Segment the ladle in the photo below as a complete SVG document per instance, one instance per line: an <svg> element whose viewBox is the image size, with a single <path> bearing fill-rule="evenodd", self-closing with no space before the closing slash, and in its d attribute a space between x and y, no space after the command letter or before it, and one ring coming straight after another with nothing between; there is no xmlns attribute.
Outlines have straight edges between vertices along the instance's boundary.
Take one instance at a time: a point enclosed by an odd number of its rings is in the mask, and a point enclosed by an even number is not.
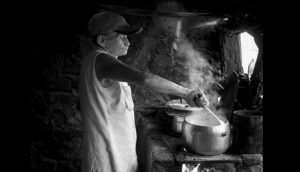
<svg viewBox="0 0 300 172"><path fill-rule="evenodd" d="M206 105L204 108L213 115L214 115L214 116L221 125L224 124L226 123L224 122L218 118L216 114L214 114Z"/></svg>
<svg viewBox="0 0 300 172"><path fill-rule="evenodd" d="M213 115L214 115L214 116L220 124L225 124L225 122L224 122L217 117L218 116L214 114L208 107L209 104L209 103L208 104L208 105L205 105L204 107L207 111ZM203 91L200 89L201 92L204 96L204 100L205 98L207 102L209 102L207 98L206 97ZM201 96L197 95L196 94L196 98L199 98Z"/></svg>

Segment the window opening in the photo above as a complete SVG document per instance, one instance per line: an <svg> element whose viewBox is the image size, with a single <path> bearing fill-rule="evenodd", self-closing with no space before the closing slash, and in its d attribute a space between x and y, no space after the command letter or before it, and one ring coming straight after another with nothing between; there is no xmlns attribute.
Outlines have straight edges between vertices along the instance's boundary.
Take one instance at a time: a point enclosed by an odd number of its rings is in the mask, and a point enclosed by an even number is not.
<svg viewBox="0 0 300 172"><path fill-rule="evenodd" d="M244 32L240 34L241 46L241 59L243 70L244 73L248 74L249 78L250 78L253 72L257 57L258 53L258 48L256 44L255 45L254 37L249 34L250 33Z"/></svg>

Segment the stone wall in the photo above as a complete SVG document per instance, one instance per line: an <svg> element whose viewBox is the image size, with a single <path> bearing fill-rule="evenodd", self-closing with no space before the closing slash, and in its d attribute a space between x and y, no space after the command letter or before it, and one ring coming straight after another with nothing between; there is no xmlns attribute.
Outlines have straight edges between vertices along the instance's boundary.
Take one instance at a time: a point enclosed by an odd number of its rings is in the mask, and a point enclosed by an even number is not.
<svg viewBox="0 0 300 172"><path fill-rule="evenodd" d="M81 141L81 124L80 115L78 107L78 79L81 57L79 50L79 38L71 33L62 31L48 30L44 29L39 34L40 37L39 42L35 42L35 46L33 50L32 69L33 74L32 93L32 138L30 146L31 171L36 172L71 171L73 172L80 171L80 161L81 155L80 151Z"/></svg>

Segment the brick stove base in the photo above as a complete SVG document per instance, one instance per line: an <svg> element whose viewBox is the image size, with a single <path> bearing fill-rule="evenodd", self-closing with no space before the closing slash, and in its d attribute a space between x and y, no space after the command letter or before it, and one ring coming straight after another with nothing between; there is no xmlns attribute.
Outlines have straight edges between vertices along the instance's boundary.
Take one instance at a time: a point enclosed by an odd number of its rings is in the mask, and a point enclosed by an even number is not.
<svg viewBox="0 0 300 172"><path fill-rule="evenodd" d="M138 138L137 143L137 151L139 162L139 168L140 172L181 172L185 167L189 167L190 171L192 171L191 169L199 164L198 170L192 172L263 172L263 159L262 155L258 154L248 154L236 155L227 153L215 156L202 156L188 152L183 149L183 144L181 138L177 136L173 136L169 134L162 131L153 117L146 117L141 114L142 116L137 125Z"/></svg>

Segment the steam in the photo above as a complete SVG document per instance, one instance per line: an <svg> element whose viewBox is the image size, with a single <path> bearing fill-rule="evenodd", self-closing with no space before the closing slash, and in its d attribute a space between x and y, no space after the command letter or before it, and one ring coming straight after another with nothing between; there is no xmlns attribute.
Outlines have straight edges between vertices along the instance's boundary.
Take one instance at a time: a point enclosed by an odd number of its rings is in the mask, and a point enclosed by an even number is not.
<svg viewBox="0 0 300 172"><path fill-rule="evenodd" d="M206 95L210 102L215 103L217 103L218 99L219 96L217 92L214 88L213 86L216 82L213 74L211 65L208 62L205 57L201 52L196 50L193 46L188 40L184 39L177 43L177 51L178 55L185 57L186 61L186 65L188 69L188 81L185 81L181 83L183 85L189 88L194 90L199 89L203 90L206 94Z"/></svg>
<svg viewBox="0 0 300 172"><path fill-rule="evenodd" d="M217 19L211 19L207 21L203 22L201 22L193 26L193 28L209 27L213 27L217 25L217 24L221 24L225 23L228 19L228 18L219 19L221 18Z"/></svg>
<svg viewBox="0 0 300 172"><path fill-rule="evenodd" d="M213 85L217 82L213 74L213 68L207 60L206 55L201 52L193 46L193 45L186 37L187 28L185 18L181 18L161 16L154 16L152 26L148 31L148 35L144 39L144 47L140 50L138 55L137 64L139 64L139 59L144 58L149 56L150 49L155 47L158 42L158 36L161 30L166 30L170 33L174 33L175 40L173 44L173 48L177 56L184 57L185 61L185 65L188 70L188 77L186 81L182 81L180 84L188 88L195 90L199 89L203 90L209 101L212 106L211 109L219 116L225 117L223 109L217 110L213 106L217 104L220 96L215 89ZM170 3L165 3L159 6L157 10L162 11L178 11L182 10L179 4L168 2ZM198 27L213 26L222 21L216 20L210 20L208 21L194 25L194 27Z"/></svg>
<svg viewBox="0 0 300 172"><path fill-rule="evenodd" d="M181 86L182 85L191 89L195 90L199 89L203 90L209 101L212 106L210 108L222 121L226 121L225 112L223 109L217 109L215 108L219 101L220 96L214 86L216 80L213 74L213 68L207 60L206 55L202 53L197 49L193 45L186 37L185 33L182 30L182 20L178 20L175 34L177 38L176 42L174 44L174 49L176 49L177 55L185 58L185 64L188 70L188 80L181 82ZM216 23L211 23L214 24Z"/></svg>

